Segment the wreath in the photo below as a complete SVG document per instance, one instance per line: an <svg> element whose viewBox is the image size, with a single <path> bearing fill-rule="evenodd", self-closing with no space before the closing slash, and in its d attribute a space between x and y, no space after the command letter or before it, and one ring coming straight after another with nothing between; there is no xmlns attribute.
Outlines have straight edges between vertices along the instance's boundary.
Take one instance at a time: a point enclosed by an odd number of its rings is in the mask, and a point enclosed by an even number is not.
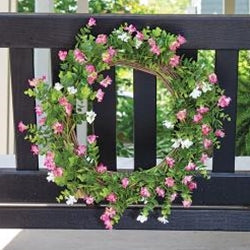
<svg viewBox="0 0 250 250"><path fill-rule="evenodd" d="M88 205L97 204L104 201L108 203L100 218L107 229L112 229L113 225L117 223L128 206L136 204L143 204L143 208L136 219L142 223L147 220L150 212L156 207L161 206L161 216L157 219L164 224L168 222L172 202L178 197L182 200L182 204L186 208L192 204L192 193L197 187L195 176L209 177L204 164L213 148L220 148L220 138L225 136L223 129L223 119L230 120L229 116L224 112L224 108L228 106L231 100L218 85L218 80L216 74L207 70L205 65L200 62L181 57L175 53L182 44L186 43L186 39L180 35L176 36L158 27L152 29L148 26L139 31L134 25L123 24L109 34L100 34L93 36L90 31L96 24L95 18L90 18L88 22L80 31L76 38L77 43L73 50L65 51L60 51L58 55L61 61L60 82L50 86L46 83L45 77L29 80L30 88L24 92L41 103L34 108L38 118L38 125L32 124L25 125L21 120L18 125L19 132L27 131L26 138L32 143L31 152L35 155L45 155L44 164L48 170L47 180L53 182L64 189L57 198L58 202L65 201L69 206L77 202L84 202ZM109 171L107 166L99 161L98 135L94 134L94 122L96 114L93 110L93 102L101 103L105 95L105 89L112 85L112 80L109 76L103 77L102 72L116 65L123 65L155 75L163 82L169 93L166 97L169 101L171 110L164 123L166 130L171 132L172 147L166 156L158 165L146 170L135 171L130 173ZM85 121L89 124L92 130L87 137L86 145L79 144L75 132L76 125ZM84 102L88 101L88 110L84 111Z"/></svg>

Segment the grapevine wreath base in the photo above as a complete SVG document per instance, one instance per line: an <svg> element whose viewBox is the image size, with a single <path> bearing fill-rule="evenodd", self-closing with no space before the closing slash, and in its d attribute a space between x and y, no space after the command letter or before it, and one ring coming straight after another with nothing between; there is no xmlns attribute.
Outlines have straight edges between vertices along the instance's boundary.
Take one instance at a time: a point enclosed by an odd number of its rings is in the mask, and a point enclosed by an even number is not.
<svg viewBox="0 0 250 250"><path fill-rule="evenodd" d="M48 170L47 180L53 182L64 189L57 199L60 203L64 199L69 206L77 202L84 202L88 205L97 204L105 200L108 204L100 218L107 229L112 229L113 225L117 223L128 206L136 204L143 204L143 208L136 219L142 223L147 221L149 213L157 206L161 206L161 216L157 219L163 223L167 223L172 203L178 195L182 199L183 207L188 207L192 204L191 193L197 186L194 177L198 175L207 176L204 163L213 147L219 148L220 144L218 137L224 137L222 121L230 118L224 112L224 108L228 106L231 99L224 95L224 91L219 87L216 74L208 71L201 62L184 59L175 53L186 40L183 36L171 34L158 27L152 29L148 26L139 31L134 25L125 23L112 31L109 35L100 34L95 37L90 33L96 24L95 18L90 18L87 24L82 28L76 38L77 42L74 50L60 51L58 55L61 61L60 83L55 83L52 87L47 84L45 77L29 80L30 88L24 93L40 102L35 108L39 125L30 124L26 125L21 121L18 125L19 132L27 132L26 137L32 144L30 149L34 155L45 155L44 164ZM105 89L112 85L112 80L109 76L103 77L102 72L116 65L128 66L154 75L163 82L169 93L166 97L169 101L169 112L165 122L166 134L170 134L172 142L172 147L160 164L149 169L127 173L109 171L106 165L99 161L98 136L94 132L94 121L97 115L93 110L93 102L101 103L105 97ZM89 123L92 129L88 136L86 145L79 144L75 132L76 125L85 122ZM88 109L85 113L83 109L85 101L88 101Z"/></svg>

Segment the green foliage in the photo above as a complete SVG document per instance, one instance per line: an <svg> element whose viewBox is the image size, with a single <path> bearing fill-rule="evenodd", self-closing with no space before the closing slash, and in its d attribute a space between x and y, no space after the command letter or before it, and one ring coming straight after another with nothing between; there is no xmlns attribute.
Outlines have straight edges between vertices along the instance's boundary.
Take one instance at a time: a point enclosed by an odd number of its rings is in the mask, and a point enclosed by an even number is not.
<svg viewBox="0 0 250 250"><path fill-rule="evenodd" d="M249 65L250 57L250 51L240 51L239 62L239 76L238 89L237 112L237 118L236 151L236 155L250 155L250 115L248 111L250 104L250 93L249 89L250 83L250 63Z"/></svg>
<svg viewBox="0 0 250 250"><path fill-rule="evenodd" d="M18 0L17 4L17 8L18 12L32 12L30 13L34 12L34 0Z"/></svg>

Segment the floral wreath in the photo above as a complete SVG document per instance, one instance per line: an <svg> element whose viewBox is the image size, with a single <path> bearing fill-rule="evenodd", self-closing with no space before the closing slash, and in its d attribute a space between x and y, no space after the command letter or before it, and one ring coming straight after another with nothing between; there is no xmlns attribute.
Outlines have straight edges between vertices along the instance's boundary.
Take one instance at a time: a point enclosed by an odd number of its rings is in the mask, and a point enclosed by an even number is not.
<svg viewBox="0 0 250 250"><path fill-rule="evenodd" d="M39 118L38 126L33 124L25 125L21 120L18 125L19 132L27 132L26 138L32 143L31 150L34 155L45 155L44 164L48 170L47 180L65 188L57 198L58 202L65 200L68 205L72 205L77 202L84 202L88 205L97 204L105 200L108 204L100 218L107 229L112 229L113 225L117 223L128 206L140 203L145 204L137 218L142 224L147 220L150 212L157 206L161 206L161 216L157 219L164 224L168 222L172 202L179 196L184 207L189 207L192 202L192 191L198 187L194 179L196 175L208 177L204 164L213 147L220 148L220 138L225 137L222 120L231 118L222 110L230 104L231 98L224 95L224 91L219 86L216 74L208 71L201 62L185 59L176 54L176 50L187 41L183 36L171 34L158 27L152 29L148 27L139 30L133 25L124 24L113 30L109 35L100 34L95 37L91 34L91 30L96 24L95 18L90 18L86 26L82 28L76 38L77 42L74 50L60 51L58 55L61 61L60 82L50 87L46 82L45 77L29 80L30 88L24 93L39 100L40 104L35 107L35 111ZM96 114L92 109L93 101L101 103L105 95L105 88L112 84L112 80L108 75L104 78L101 72L115 65L125 65L157 76L164 84L168 90L169 94L166 98L170 98L171 111L164 124L167 130L171 130L172 145L171 149L161 163L148 170L135 171L130 173L109 171L104 163L99 162L99 150L97 144L98 136L93 133L88 135L86 145L79 144L75 132L76 125L86 121L93 126ZM86 99L89 103L87 111L83 111L83 103ZM97 91L92 87L99 86Z"/></svg>

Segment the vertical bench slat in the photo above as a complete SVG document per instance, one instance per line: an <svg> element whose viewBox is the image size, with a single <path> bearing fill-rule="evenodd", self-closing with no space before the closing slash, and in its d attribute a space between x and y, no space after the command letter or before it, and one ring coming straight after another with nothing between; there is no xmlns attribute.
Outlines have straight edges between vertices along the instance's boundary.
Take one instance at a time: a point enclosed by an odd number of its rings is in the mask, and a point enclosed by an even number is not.
<svg viewBox="0 0 250 250"><path fill-rule="evenodd" d="M214 150L213 167L213 172L234 172L235 168L235 147L236 125L236 119L237 97L238 75L238 50L217 50L216 53L216 73L218 77L221 87L225 89L225 95L230 96L232 100L230 105L225 111L229 114L231 118L231 122L224 121L224 127L226 135L222 142L220 150Z"/></svg>
<svg viewBox="0 0 250 250"><path fill-rule="evenodd" d="M28 79L32 79L34 75L33 54L33 49L20 49L14 48L10 50L11 77L12 81L12 91L13 101L14 117L15 139L16 166L17 170L38 170L38 157L31 154L30 149L31 144L23 139L25 134L21 134L17 129L18 122L22 120L25 124L30 123L36 123L36 118L34 110L35 104L35 100L27 96L23 93L29 86Z"/></svg>
<svg viewBox="0 0 250 250"><path fill-rule="evenodd" d="M96 112L97 116L94 123L95 130L95 134L99 137L98 141L98 145L100 149L100 161L106 165L107 165L108 169L115 171L116 169L116 96L115 73L115 67L112 67L111 69L103 73L104 77L108 75L112 78L112 84L108 88L103 90L105 93L104 99L103 99L102 103L94 103L94 111ZM96 89L97 89L101 86L97 86Z"/></svg>
<svg viewBox="0 0 250 250"><path fill-rule="evenodd" d="M155 165L156 163L156 77L150 74L146 73L136 70L134 70L134 109L134 166L135 170L140 168L147 169Z"/></svg>
<svg viewBox="0 0 250 250"><path fill-rule="evenodd" d="M51 67L52 75L51 80L52 78L52 84L57 83L55 82L59 82L59 75L60 65L60 61L58 55L58 51L59 53L60 49L53 49L55 48L51 49Z"/></svg>

